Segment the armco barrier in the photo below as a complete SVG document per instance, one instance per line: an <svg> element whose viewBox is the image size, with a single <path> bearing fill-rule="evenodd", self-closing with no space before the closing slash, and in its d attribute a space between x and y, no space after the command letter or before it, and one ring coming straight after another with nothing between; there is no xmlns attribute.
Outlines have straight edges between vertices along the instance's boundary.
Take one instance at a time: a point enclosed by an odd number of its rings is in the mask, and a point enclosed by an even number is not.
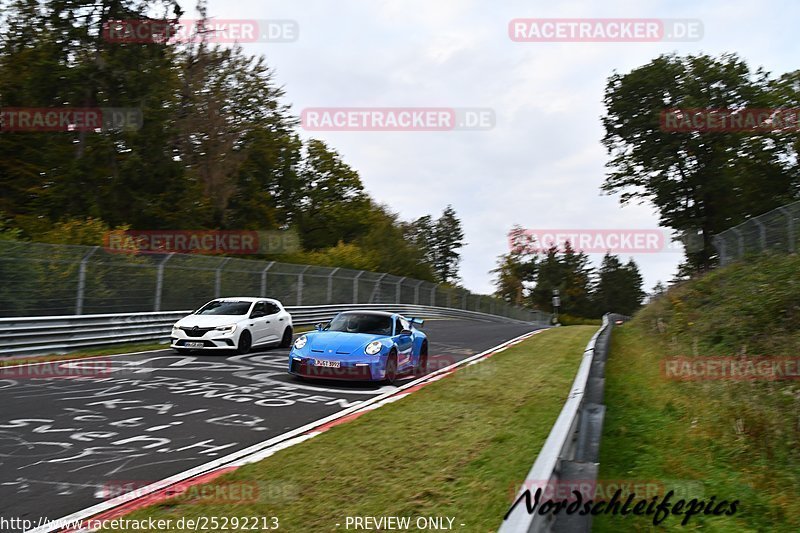
<svg viewBox="0 0 800 533"><path fill-rule="evenodd" d="M168 339L173 323L192 312L190 310L179 311L144 313L79 315L40 317L0 318L0 356L21 355L35 355L66 352L72 350L147 341L160 341ZM423 318L445 317L504 322L515 321L509 318L472 311L449 308L404 304L342 304L319 306L287 306L295 325L310 325L329 320L340 311L356 309L366 309L392 311Z"/></svg>
<svg viewBox="0 0 800 533"><path fill-rule="evenodd" d="M536 533L548 531L587 532L591 530L590 517L586 516L547 513L542 515L537 512L529 513L524 495L529 489L532 503L537 488L545 489L573 480L595 480L597 476L600 438L605 411L603 403L604 369L613 321L622 316L605 314L601 326L588 343L568 397L544 444L513 503L513 507L499 529L499 533Z"/></svg>

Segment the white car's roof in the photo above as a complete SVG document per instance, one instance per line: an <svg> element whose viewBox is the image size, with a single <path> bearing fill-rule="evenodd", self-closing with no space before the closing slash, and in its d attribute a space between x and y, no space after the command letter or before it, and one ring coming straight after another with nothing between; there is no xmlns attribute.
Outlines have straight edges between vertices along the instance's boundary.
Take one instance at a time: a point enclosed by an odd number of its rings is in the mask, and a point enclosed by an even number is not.
<svg viewBox="0 0 800 533"><path fill-rule="evenodd" d="M269 301L281 303L277 300L272 298L246 297L224 297L222 298L216 298L211 301L233 301L246 302Z"/></svg>

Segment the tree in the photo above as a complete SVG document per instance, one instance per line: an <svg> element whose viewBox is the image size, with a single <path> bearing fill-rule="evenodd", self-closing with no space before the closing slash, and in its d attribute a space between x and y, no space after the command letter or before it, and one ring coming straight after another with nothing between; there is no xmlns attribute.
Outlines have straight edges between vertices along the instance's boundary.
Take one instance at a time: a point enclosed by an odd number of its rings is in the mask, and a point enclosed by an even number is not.
<svg viewBox="0 0 800 533"><path fill-rule="evenodd" d="M615 312L626 315L631 315L640 307L645 295L642 289L643 281L636 263L631 259L624 266L617 256L606 253L598 271L598 281L593 297L598 313Z"/></svg>
<svg viewBox="0 0 800 533"><path fill-rule="evenodd" d="M513 248L509 253L501 255L498 259L498 266L489 272L495 275L494 283L495 287L495 296L515 305L524 305L526 296L526 284L534 281L536 273L536 260L535 255L531 255L525 247ZM509 234L510 242L517 242L517 238L525 231L519 226L515 226Z"/></svg>
<svg viewBox="0 0 800 533"><path fill-rule="evenodd" d="M547 250L542 258L538 259L536 265L536 285L530 292L530 302L533 307L542 310L551 310L552 303L553 289L559 290L562 312L578 316L593 316L593 311L590 296L592 288L592 269L589 265L589 258L584 252L576 253L568 241L562 253L554 246Z"/></svg>
<svg viewBox="0 0 800 533"><path fill-rule="evenodd" d="M773 83L762 69L754 72L737 55L727 54L718 58L702 55L677 56L665 54L625 75L616 73L609 78L605 94L606 113L602 120L606 131L603 142L611 158L607 165L610 169L602 189L609 193L621 193L622 203L637 199L649 201L658 209L661 225L686 234L699 233L702 237L702 247L696 251L687 250L687 267L689 271L705 270L714 264L713 235L746 219L790 200L799 182L795 159L787 156L787 146L778 134L743 135L739 133L715 133L667 131L659 126L661 113L668 109L770 108L778 104Z"/></svg>

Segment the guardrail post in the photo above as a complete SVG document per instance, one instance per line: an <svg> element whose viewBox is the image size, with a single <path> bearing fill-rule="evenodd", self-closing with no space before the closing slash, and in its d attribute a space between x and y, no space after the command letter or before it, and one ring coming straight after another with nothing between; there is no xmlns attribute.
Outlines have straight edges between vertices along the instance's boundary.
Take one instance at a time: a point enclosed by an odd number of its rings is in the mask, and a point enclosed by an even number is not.
<svg viewBox="0 0 800 533"><path fill-rule="evenodd" d="M358 302L358 292L359 294L358 285L358 281L362 274L363 275L364 271L359 271L359 273L354 277L353 282L353 303L357 304Z"/></svg>
<svg viewBox="0 0 800 533"><path fill-rule="evenodd" d="M275 263L275 261L270 261L265 268L261 271L261 285L260 296L263 298L267 297L267 273Z"/></svg>
<svg viewBox="0 0 800 533"><path fill-rule="evenodd" d="M333 285L333 276L340 268L336 266L329 274L327 278L327 303L332 303Z"/></svg>
<svg viewBox="0 0 800 533"><path fill-rule="evenodd" d="M401 300L401 287L402 283L406 278L407 277L403 277L396 283L396 287L395 304L399 304Z"/></svg>
<svg viewBox="0 0 800 533"><path fill-rule="evenodd" d="M796 248L795 234L794 221L794 217L792 213L786 206L778 208L785 214L787 218L787 230L788 250L790 253L794 253Z"/></svg>
<svg viewBox="0 0 800 533"><path fill-rule="evenodd" d="M231 257L225 257L216 269L215 274L215 298L219 298L221 293L221 278L222 270L225 264L230 261Z"/></svg>
<svg viewBox="0 0 800 533"><path fill-rule="evenodd" d="M82 315L83 310L87 264L89 259L99 248L99 246L95 246L83 256L79 265L78 280L75 314L78 315Z"/></svg>
<svg viewBox="0 0 800 533"><path fill-rule="evenodd" d="M298 275L297 290L297 305L302 306L303 293L304 283L304 275L306 271L310 268L310 265L304 268Z"/></svg>
<svg viewBox="0 0 800 533"><path fill-rule="evenodd" d="M157 267L157 275L154 299L154 311L158 313L161 309L163 285L163 276L165 265L173 256L174 252L169 254L160 261Z"/></svg>

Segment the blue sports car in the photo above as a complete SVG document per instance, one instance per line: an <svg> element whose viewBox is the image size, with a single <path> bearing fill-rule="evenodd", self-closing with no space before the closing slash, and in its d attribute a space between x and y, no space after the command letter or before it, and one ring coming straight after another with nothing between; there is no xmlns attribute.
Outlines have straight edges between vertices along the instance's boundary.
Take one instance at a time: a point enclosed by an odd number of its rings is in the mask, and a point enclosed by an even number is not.
<svg viewBox="0 0 800 533"><path fill-rule="evenodd" d="M398 375L410 372L423 373L427 367L428 343L426 335L415 326L422 326L423 320L415 318L407 318L399 314L377 311L349 311L339 313L326 325L317 325L316 331L302 335L295 340L289 355L289 373L305 378L339 379L395 382Z"/></svg>

